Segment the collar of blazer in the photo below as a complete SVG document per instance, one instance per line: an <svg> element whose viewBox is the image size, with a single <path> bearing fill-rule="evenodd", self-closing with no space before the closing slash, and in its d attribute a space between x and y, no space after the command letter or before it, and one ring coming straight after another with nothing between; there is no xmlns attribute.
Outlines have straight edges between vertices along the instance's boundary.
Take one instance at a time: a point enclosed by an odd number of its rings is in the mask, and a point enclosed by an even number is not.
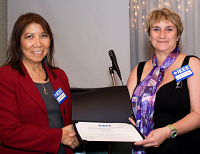
<svg viewBox="0 0 200 154"><path fill-rule="evenodd" d="M23 88L28 95L30 95L31 98L42 107L45 112L47 112L46 109L46 107L41 95L40 94L38 90L30 76L27 71L23 63L22 62L22 67L24 71L25 75L26 76L22 76L19 72L19 83ZM54 89L55 90L56 90L60 87L62 87L62 86L61 82L57 76L56 80L54 77L46 65L47 64L44 64L49 80L51 83Z"/></svg>

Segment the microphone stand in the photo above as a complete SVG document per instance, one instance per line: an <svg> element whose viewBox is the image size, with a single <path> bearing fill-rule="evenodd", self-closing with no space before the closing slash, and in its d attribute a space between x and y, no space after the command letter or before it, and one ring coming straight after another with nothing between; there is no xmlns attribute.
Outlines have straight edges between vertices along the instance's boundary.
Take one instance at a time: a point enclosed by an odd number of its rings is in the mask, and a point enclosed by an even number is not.
<svg viewBox="0 0 200 154"><path fill-rule="evenodd" d="M114 71L113 67L109 67L109 70L111 77L113 85L114 88L116 85L115 79L114 76ZM109 144L108 154L112 154L112 146L113 145Z"/></svg>
<svg viewBox="0 0 200 154"><path fill-rule="evenodd" d="M112 81L114 87L115 86L116 86L114 75L113 67L109 67L109 69Z"/></svg>
<svg viewBox="0 0 200 154"><path fill-rule="evenodd" d="M109 69L112 81L114 87L115 85L116 87L116 84L114 76L114 71L113 67L109 67ZM123 82L121 78L121 77L120 75L120 80L122 84L123 87Z"/></svg>
<svg viewBox="0 0 200 154"><path fill-rule="evenodd" d="M109 67L109 70L111 77L113 85L114 88L116 85L115 79L114 76L114 71L113 67ZM109 147L108 154L112 154L112 147L111 143L109 143ZM122 83L123 86L123 83L121 77L120 78L120 79Z"/></svg>

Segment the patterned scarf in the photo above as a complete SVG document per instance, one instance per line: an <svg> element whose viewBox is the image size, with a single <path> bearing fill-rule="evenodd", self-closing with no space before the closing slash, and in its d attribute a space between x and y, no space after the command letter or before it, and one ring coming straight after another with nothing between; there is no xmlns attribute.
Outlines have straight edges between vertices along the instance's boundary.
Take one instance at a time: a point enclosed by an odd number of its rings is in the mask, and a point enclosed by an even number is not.
<svg viewBox="0 0 200 154"><path fill-rule="evenodd" d="M164 76L164 71L173 63L180 52L179 48L177 47L172 51L161 65L162 66L158 66L158 62L155 54L152 59L153 68L149 74L147 76L136 88L133 94L132 99L132 106L134 113L136 121L136 125L137 127L141 132L143 134L146 136L154 129L154 125L153 118L155 102L156 95L157 89L162 81L162 80ZM141 147L137 147L137 151L135 148L137 154L145 154L145 150L140 146Z"/></svg>

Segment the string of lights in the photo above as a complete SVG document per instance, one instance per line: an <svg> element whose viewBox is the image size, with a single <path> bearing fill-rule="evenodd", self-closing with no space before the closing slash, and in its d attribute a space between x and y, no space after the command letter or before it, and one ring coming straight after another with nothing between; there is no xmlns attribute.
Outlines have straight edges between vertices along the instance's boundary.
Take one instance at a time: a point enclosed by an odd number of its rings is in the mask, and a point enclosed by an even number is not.
<svg viewBox="0 0 200 154"><path fill-rule="evenodd" d="M141 10L142 16L142 24L146 33L147 29L146 31L146 26L147 12L148 14L146 7L147 9L147 1L149 5L150 4L150 0L142 0L142 4L137 1L139 0L131 0L128 2L132 4L128 6L131 9L133 9L133 12L131 26L132 28L136 27L138 19L138 17L139 9L143 9ZM175 1L177 5L177 14L179 11L183 11L184 7L182 6L180 1L183 1L181 0L151 0L151 5L149 6L153 6L150 9L150 11L157 9L157 8L160 9L163 7L166 7L171 9ZM191 2L191 0L184 0L186 1L185 8L185 12L188 12L190 8ZM140 3L140 7L139 5ZM174 11L176 11L175 9Z"/></svg>

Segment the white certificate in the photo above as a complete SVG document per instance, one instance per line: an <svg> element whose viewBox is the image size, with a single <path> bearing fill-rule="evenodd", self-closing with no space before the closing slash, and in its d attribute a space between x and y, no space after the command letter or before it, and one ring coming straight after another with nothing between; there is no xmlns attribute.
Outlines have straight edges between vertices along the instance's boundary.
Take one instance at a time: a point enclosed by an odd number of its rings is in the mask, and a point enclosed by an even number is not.
<svg viewBox="0 0 200 154"><path fill-rule="evenodd" d="M138 141L143 140L143 138L141 134L139 132L132 124L122 123L108 123L90 122L79 122L75 124L76 129L82 140L91 141L97 141L116 142L134 142Z"/></svg>

